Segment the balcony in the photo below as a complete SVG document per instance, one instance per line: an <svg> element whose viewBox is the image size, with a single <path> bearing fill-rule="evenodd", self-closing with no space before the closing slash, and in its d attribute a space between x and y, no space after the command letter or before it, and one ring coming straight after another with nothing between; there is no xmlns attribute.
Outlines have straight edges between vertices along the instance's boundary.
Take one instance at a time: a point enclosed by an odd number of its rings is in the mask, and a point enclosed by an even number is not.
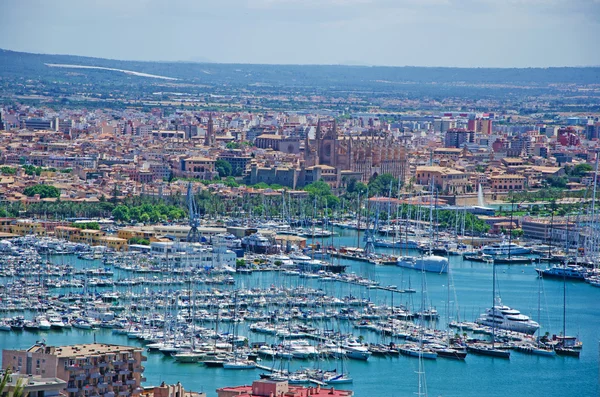
<svg viewBox="0 0 600 397"><path fill-rule="evenodd" d="M119 380L117 381L112 382L112 385L115 386L122 386L123 384L123 382Z"/></svg>
<svg viewBox="0 0 600 397"><path fill-rule="evenodd" d="M95 373L91 373L89 377L91 378L89 379L96 379L101 377L103 375L98 372L93 372Z"/></svg>
<svg viewBox="0 0 600 397"><path fill-rule="evenodd" d="M107 362L99 362L97 365L98 368L104 368L108 367L109 363Z"/></svg>
<svg viewBox="0 0 600 397"><path fill-rule="evenodd" d="M70 371L75 371L80 370L83 368L79 366L74 364L75 365L70 365L66 368Z"/></svg>
<svg viewBox="0 0 600 397"><path fill-rule="evenodd" d="M137 360L133 358L130 358L126 361L131 364L136 363Z"/></svg>
<svg viewBox="0 0 600 397"><path fill-rule="evenodd" d="M123 370L121 370L119 371L119 375L127 375L131 372L127 369Z"/></svg>
<svg viewBox="0 0 600 397"><path fill-rule="evenodd" d="M79 391L80 390L76 387L69 387L65 390L70 393L75 393Z"/></svg>
<svg viewBox="0 0 600 397"><path fill-rule="evenodd" d="M122 391L117 395L122 396L126 396L130 395L130 392L128 391Z"/></svg>
<svg viewBox="0 0 600 397"><path fill-rule="evenodd" d="M85 374L81 374L76 376L75 375L75 380L77 381L81 381L86 379L87 377L87 375Z"/></svg>
<svg viewBox="0 0 600 397"><path fill-rule="evenodd" d="M125 361L121 360L117 360L113 361L113 363L115 366L119 366L125 364Z"/></svg>
<svg viewBox="0 0 600 397"><path fill-rule="evenodd" d="M146 380L146 377L141 377L140 380L140 382L146 382L147 378Z"/></svg>
<svg viewBox="0 0 600 397"><path fill-rule="evenodd" d="M97 384L98 389L106 389L108 387L108 383L104 382L101 382Z"/></svg>
<svg viewBox="0 0 600 397"><path fill-rule="evenodd" d="M147 357L142 355L141 358L141 360L142 362L147 361Z"/></svg>
<svg viewBox="0 0 600 397"><path fill-rule="evenodd" d="M106 397L115 397L115 393L113 392L108 392L103 395Z"/></svg>
<svg viewBox="0 0 600 397"><path fill-rule="evenodd" d="M87 363L83 365L82 368L85 369L90 369L94 368L94 365L90 363Z"/></svg>
<svg viewBox="0 0 600 397"><path fill-rule="evenodd" d="M133 372L138 373L144 373L142 372L146 369L145 368L144 366L140 366L140 367L135 368L134 367Z"/></svg>
<svg viewBox="0 0 600 397"><path fill-rule="evenodd" d="M129 385L135 385L137 381L134 379L130 379L132 380L126 380L126 384Z"/></svg>

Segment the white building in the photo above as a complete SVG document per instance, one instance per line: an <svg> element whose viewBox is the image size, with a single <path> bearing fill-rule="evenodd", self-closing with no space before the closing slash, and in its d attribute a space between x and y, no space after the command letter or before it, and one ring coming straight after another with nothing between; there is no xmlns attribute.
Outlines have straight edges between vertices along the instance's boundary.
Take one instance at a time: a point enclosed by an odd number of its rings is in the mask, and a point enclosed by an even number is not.
<svg viewBox="0 0 600 397"><path fill-rule="evenodd" d="M235 269L237 256L233 251L222 245L216 246L201 245L196 243L176 242L152 242L150 245L150 252L162 262L165 263L168 261L169 265L173 267L202 269L211 268L223 269L227 267Z"/></svg>

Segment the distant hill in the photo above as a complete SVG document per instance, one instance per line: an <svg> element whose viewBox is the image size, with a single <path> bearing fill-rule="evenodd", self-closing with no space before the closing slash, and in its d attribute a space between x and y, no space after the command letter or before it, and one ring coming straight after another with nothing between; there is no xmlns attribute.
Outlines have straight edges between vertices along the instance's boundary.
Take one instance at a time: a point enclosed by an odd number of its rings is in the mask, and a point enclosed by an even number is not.
<svg viewBox="0 0 600 397"><path fill-rule="evenodd" d="M575 84L579 85L600 84L600 67L519 68L503 69L497 68L398 67L327 65L272 65L181 62L148 62L115 60L67 55L53 55L18 52L0 49L0 78L57 78L62 79L74 72L87 74L100 72L104 76L111 74L104 71L58 69L46 67L45 63L84 65L129 70L137 72L176 78L184 81L214 85L225 84L239 86L258 84L294 87L292 86L342 87L349 86L360 87L376 85L382 87L398 84L426 84L509 85L543 87L555 84ZM112 78L121 79L121 75L112 73Z"/></svg>

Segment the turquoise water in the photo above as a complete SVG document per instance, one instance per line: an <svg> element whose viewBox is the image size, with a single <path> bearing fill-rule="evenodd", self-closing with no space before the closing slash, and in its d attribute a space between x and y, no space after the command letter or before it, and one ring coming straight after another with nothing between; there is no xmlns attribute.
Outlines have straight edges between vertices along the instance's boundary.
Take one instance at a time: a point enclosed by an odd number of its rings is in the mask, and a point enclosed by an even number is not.
<svg viewBox="0 0 600 397"><path fill-rule="evenodd" d="M424 362L429 396L598 396L600 321L598 313L599 289L583 283L567 283L567 335L578 335L585 345L580 358L558 357L551 358L531 356L513 352L509 360L471 355L463 362L441 359ZM346 365L355 383L339 388L351 388L357 396L410 396L417 391L417 359L401 356L393 358L372 357L366 362L347 360ZM161 354L147 354L146 372L147 385L181 381L186 389L205 392L214 397L216 388L229 385L250 384L262 370L236 371L204 367L197 364L178 364ZM451 260L454 288L451 292L451 306L457 305L461 320L472 321L491 304L491 265L466 262L453 256ZM498 287L503 303L537 319L539 283L533 266L497 266ZM323 283L313 279L302 279L267 272L235 277L237 286L304 285L322 288L328 293L366 297L378 303L390 303L392 293L352 285L336 283ZM93 332L73 329L68 331L51 331L44 333L0 333L0 348L25 348L42 338L52 345L93 342ZM542 285L540 323L543 331L558 334L562 330L563 286L561 281L546 280ZM400 288L407 287L410 279L413 288L420 289L420 273L395 267L381 266L347 261L348 270L376 279L385 285L394 284ZM427 301L440 311L440 328L444 327L448 292L446 275L426 274ZM101 329L94 332L98 342L140 345L137 341ZM419 306L421 297L419 293L405 295L395 294L394 304L405 303ZM356 239L353 231L341 231L342 235L334 240L336 244L356 245ZM296 361L291 367L319 365L327 370L340 365L334 361L317 363ZM361 331L367 341L378 342L380 337L368 331ZM346 321L337 325L344 331L353 329ZM251 334L251 340L266 340L263 335ZM240 331L246 334L248 324L240 324ZM457 310L453 310L451 317L455 319Z"/></svg>

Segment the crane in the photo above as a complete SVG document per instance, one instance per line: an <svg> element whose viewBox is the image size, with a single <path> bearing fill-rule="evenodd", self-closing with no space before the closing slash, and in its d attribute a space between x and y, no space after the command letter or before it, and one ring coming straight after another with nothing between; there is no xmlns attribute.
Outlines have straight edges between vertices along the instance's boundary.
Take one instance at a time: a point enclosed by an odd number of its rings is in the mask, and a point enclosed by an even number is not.
<svg viewBox="0 0 600 397"><path fill-rule="evenodd" d="M200 225L200 219L197 206L195 201L191 182L188 182L187 197L189 217L189 223L190 229L187 235L187 241L199 243L201 237L197 227Z"/></svg>

